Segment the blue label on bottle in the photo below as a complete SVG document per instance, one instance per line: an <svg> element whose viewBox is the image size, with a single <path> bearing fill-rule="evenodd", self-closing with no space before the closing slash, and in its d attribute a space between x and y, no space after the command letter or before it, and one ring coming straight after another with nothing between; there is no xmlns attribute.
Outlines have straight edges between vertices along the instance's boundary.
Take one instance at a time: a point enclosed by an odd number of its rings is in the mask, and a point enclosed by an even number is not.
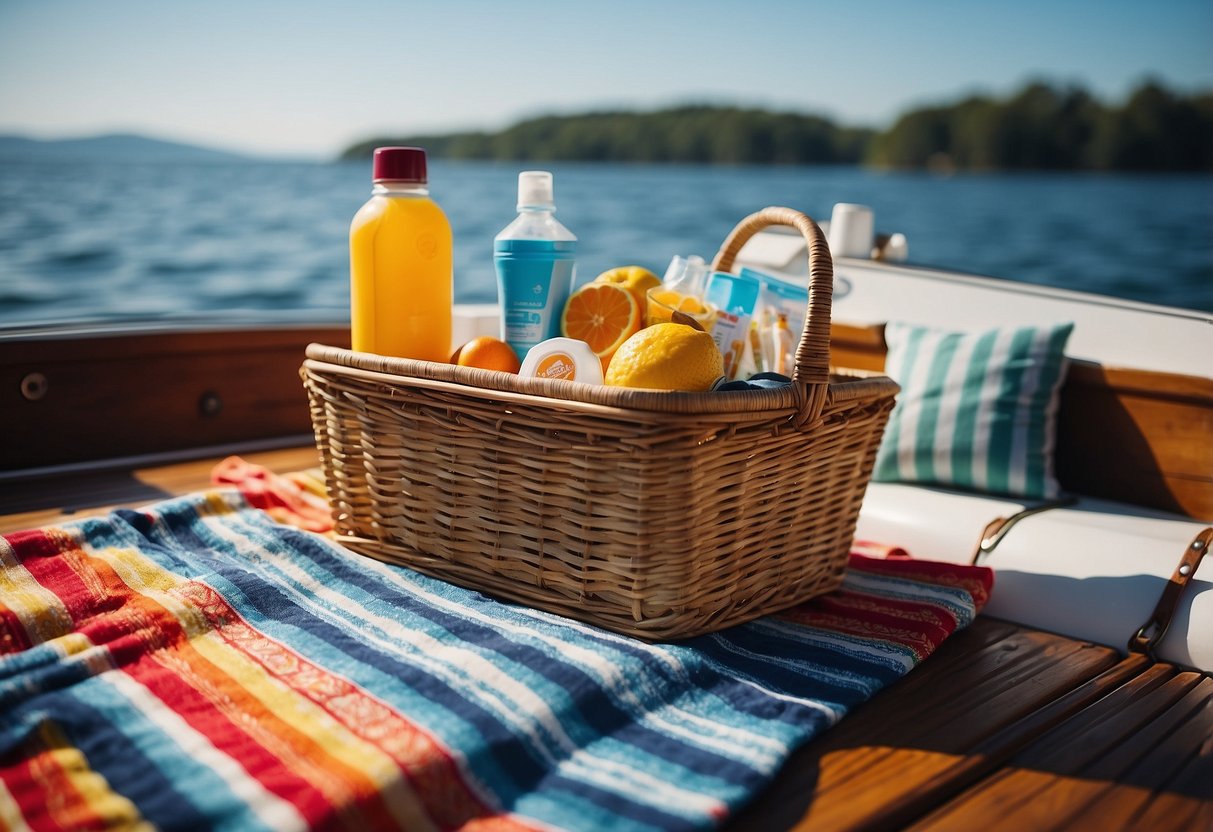
<svg viewBox="0 0 1213 832"><path fill-rule="evenodd" d="M511 345L521 360L530 348L543 341L560 335L560 318L572 288L575 275L574 241L501 240L495 242L495 262L502 313L501 338Z"/></svg>
<svg viewBox="0 0 1213 832"><path fill-rule="evenodd" d="M571 240L504 239L494 241L494 251L496 255L509 255L514 257L565 258L573 258L576 250L576 240Z"/></svg>

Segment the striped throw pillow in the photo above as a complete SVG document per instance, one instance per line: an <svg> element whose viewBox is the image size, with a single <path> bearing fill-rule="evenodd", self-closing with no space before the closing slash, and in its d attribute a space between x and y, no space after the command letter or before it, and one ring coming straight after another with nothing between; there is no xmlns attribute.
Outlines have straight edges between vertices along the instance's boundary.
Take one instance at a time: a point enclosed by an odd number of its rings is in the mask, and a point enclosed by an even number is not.
<svg viewBox="0 0 1213 832"><path fill-rule="evenodd" d="M975 333L956 333L893 322L886 327L887 356L886 371L902 388L878 453L874 478L879 481L921 482L997 494L1036 498L1056 498L1060 491L1052 466L1058 396L1065 369L1064 348L1074 324L998 329Z"/></svg>

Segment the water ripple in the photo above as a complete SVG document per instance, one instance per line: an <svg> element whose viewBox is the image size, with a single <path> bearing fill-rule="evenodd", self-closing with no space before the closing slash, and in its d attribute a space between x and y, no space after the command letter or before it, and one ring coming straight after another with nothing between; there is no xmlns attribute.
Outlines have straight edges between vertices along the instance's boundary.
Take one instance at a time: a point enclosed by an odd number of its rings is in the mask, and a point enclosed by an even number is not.
<svg viewBox="0 0 1213 832"><path fill-rule="evenodd" d="M835 202L862 202L875 208L878 230L906 233L914 262L1042 284L1213 311L1213 207L1209 176L962 175L943 180L926 175L877 173L848 168L724 168L554 164L558 217L579 236L578 280L587 281L606 268L633 262L661 273L674 254L710 257L739 218L766 205L790 205L824 220ZM135 163L79 166L68 172L56 165L0 163L0 324L80 315L188 314L204 309L272 313L294 310L313 319L318 310L338 320L348 314L348 231L351 217L370 192L367 164L249 163L163 166ZM513 218L518 165L431 162L431 192L453 224L456 300L489 303L497 297L491 238Z"/></svg>

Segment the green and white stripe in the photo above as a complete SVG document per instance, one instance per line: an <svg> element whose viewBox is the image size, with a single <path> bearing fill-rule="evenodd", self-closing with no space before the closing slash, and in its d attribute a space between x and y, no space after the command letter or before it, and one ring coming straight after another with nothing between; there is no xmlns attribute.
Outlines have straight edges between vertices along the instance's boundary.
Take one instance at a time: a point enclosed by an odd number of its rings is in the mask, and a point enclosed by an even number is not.
<svg viewBox="0 0 1213 832"><path fill-rule="evenodd" d="M876 460L875 480L930 483L986 492L1037 498L1056 498L1060 490L1053 473L1052 461L1058 393L1065 369L1064 348L1074 324L997 329L976 333L954 333L894 322L886 327L888 350L886 372L903 387Z"/></svg>

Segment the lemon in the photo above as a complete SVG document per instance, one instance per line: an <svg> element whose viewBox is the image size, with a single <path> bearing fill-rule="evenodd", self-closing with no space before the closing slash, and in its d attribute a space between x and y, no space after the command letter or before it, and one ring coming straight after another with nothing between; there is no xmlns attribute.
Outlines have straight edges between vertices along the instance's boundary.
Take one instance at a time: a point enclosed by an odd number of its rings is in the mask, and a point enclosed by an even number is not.
<svg viewBox="0 0 1213 832"><path fill-rule="evenodd" d="M661 280L654 273L638 265L614 267L597 276L593 282L598 283L613 283L627 290L636 300L641 309L645 308L646 300L646 294L650 289L661 285Z"/></svg>
<svg viewBox="0 0 1213 832"><path fill-rule="evenodd" d="M660 323L641 330L632 336L619 347L609 365L605 379L606 385L662 390L707 391L723 373L723 359L710 334L679 323Z"/></svg>

